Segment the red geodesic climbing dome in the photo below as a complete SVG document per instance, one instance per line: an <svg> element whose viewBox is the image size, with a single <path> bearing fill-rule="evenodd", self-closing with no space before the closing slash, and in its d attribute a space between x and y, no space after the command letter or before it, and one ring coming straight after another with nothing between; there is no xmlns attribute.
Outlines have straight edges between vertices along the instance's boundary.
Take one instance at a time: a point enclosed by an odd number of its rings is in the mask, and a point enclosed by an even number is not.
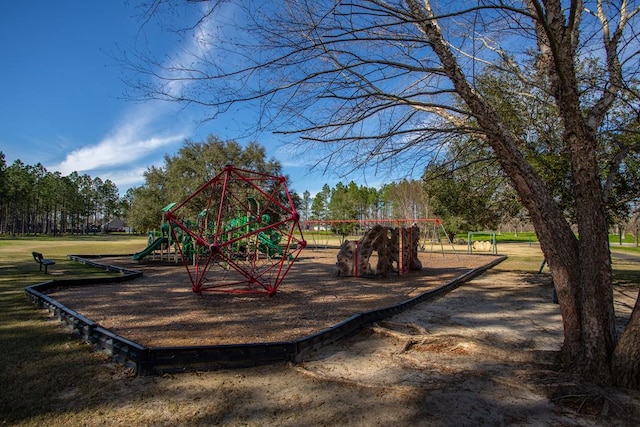
<svg viewBox="0 0 640 427"><path fill-rule="evenodd" d="M171 226L172 236L177 245L195 292L263 293L274 295L301 251L306 245L299 223L299 218L286 185L284 177L264 174L227 165L220 173L203 185L185 200L171 208L165 215L165 219Z"/></svg>

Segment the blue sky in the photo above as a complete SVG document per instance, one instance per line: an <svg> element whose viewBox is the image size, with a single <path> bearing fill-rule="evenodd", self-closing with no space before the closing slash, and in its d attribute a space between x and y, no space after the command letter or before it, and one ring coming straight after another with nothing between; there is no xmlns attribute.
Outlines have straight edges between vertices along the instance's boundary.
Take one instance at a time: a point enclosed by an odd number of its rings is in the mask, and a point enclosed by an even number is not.
<svg viewBox="0 0 640 427"><path fill-rule="evenodd" d="M197 124L198 112L172 104L155 101L140 103L126 98L125 70L118 66L114 57L121 49L128 50L134 47L152 47L155 52L175 52L174 40L150 24L140 31L140 12L132 1L41 1L32 2L6 2L0 15L0 50L1 54L0 81L2 92L0 99L0 151L5 153L7 165L18 159L27 164L42 163L50 172L58 171L65 175L74 171L112 180L123 194L127 189L144 183L142 174L151 165L163 165L163 155L176 153L186 138L198 141L212 133L224 140L233 139L246 143L242 121L224 118L201 125ZM338 181L336 174L309 171L309 167L292 158L274 135L253 136L256 140L267 148L267 155L282 161L284 172L291 177L290 188L300 193L307 190L314 194L326 183L333 185Z"/></svg>

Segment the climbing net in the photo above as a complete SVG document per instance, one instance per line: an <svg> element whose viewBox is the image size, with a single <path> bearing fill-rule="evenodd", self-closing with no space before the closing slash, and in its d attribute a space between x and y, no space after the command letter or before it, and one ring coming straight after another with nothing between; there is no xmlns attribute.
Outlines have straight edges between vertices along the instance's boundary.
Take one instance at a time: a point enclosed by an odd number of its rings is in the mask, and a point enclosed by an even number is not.
<svg viewBox="0 0 640 427"><path fill-rule="evenodd" d="M165 213L165 219L171 226L171 231L190 279L194 292L263 293L274 295L306 244L299 223L299 216L294 206L284 178L237 168L228 164L220 173L203 185L185 200Z"/></svg>

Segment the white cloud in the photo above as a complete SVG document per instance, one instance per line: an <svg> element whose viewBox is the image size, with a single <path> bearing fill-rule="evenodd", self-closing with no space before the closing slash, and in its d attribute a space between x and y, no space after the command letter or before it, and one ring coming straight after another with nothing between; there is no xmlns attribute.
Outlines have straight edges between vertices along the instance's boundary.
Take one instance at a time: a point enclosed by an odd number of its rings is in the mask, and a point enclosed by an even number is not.
<svg viewBox="0 0 640 427"><path fill-rule="evenodd" d="M199 70L206 68L207 57L216 47L215 40L219 39L218 34L222 24L228 17L235 7L234 5L212 6L217 9L215 13L209 14L209 8L213 7L207 2L203 2L199 8L200 12L199 16L208 15L205 19L201 20L189 35L189 38L185 46L179 45L173 54L168 56L169 60L160 68L164 70L165 76L164 89L169 97L179 98L197 81L203 77Z"/></svg>
<svg viewBox="0 0 640 427"><path fill-rule="evenodd" d="M122 192L132 186L139 185L144 182L143 174L151 164L158 163L169 147L186 139L193 130L194 123L184 125L190 118L179 105L159 102L148 102L129 110L115 127L101 140L95 144L87 145L69 152L61 162L46 169L58 171L64 175L74 172L85 173L113 181ZM206 19L197 28L186 46L177 47L176 54L172 56L176 70L183 70L186 64L192 64L204 57L215 47L209 40L215 40L218 27L217 19ZM175 71L174 75L168 76L171 81L166 88L171 95L178 96L194 82L188 71ZM220 13L212 15L220 18ZM171 68L167 62L167 68Z"/></svg>
<svg viewBox="0 0 640 427"><path fill-rule="evenodd" d="M50 169L59 171L65 175L74 171L85 172L132 164L162 148L180 142L186 138L186 132L177 132L169 133L165 131L153 129L157 127L155 118L148 105L137 109L133 112L125 116L120 125L116 126L112 132L96 144L82 147L67 154L64 160L57 165L53 165ZM160 112L157 117L162 118L166 113Z"/></svg>
<svg viewBox="0 0 640 427"><path fill-rule="evenodd" d="M139 165L134 167L106 172L104 174L100 173L99 176L110 180L115 183L118 188L121 195L123 195L130 188L139 186L144 184L144 173L150 166Z"/></svg>

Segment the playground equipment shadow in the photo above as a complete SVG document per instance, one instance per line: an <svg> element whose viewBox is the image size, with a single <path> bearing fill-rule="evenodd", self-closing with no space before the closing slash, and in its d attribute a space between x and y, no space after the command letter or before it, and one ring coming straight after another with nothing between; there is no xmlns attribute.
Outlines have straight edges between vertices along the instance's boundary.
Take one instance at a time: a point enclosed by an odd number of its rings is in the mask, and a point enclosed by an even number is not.
<svg viewBox="0 0 640 427"><path fill-rule="evenodd" d="M128 348L123 357L139 372L155 372L241 366L284 360L299 361L307 354L356 332L367 324L386 318L422 301L438 296L501 261L502 257L483 255L420 253L423 270L400 275L390 274L384 278L335 277L336 249L308 251L294 266L276 296L215 293L197 294L192 292L185 268L179 263L156 262L148 259L137 264L130 256L102 258L95 261L130 271L139 271L143 273L133 280L65 286L49 286L45 297L56 302L56 314L63 307L83 322L89 318L92 326L74 327L78 320L67 321L84 339L115 353L113 341L123 337L123 343L115 345ZM110 333L106 338L90 338L97 325ZM163 355L156 357L148 356L154 350Z"/></svg>

